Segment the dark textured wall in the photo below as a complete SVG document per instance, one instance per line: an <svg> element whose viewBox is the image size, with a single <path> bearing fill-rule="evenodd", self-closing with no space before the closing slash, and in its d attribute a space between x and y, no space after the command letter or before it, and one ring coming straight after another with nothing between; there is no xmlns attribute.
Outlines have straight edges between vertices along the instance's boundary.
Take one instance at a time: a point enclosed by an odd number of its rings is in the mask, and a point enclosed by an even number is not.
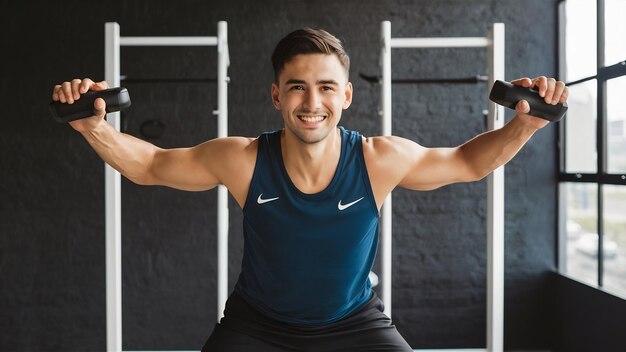
<svg viewBox="0 0 626 352"><path fill-rule="evenodd" d="M230 134L250 136L281 127L281 119L270 103L269 89L272 75L269 57L276 41L291 30L304 26L324 27L344 40L352 59L352 79L355 89L354 105L344 114L342 125L373 136L379 132L378 88L358 78L358 73L378 74L380 21L391 20L393 36L485 36L491 22L506 23L506 78L556 74L556 2L543 0L425 1L218 1L117 1L11 2L2 6L2 43L5 48L0 83L3 121L0 134L0 351L102 351L105 343L104 210L103 165L97 156L71 127L54 123L46 111L53 84L76 77L103 78L104 22L118 21L123 36L158 35L216 35L216 21L228 20L231 58L229 97ZM215 298L216 276L215 191L189 193L158 187L139 187L123 179L123 349L199 349L215 324ZM395 191L393 316L399 330L414 348L485 347L486 274L485 181L472 184L454 185L430 192ZM509 349L547 349L549 343L546 273L555 269L556 187L556 129L551 125L535 135L532 140L506 168L506 280L505 343ZM395 133L428 146L454 146L485 130L486 85L395 85L393 103ZM140 137L139 126L148 119L160 119L167 127L162 137L151 141L162 147L191 146L216 135L214 84L128 84L134 104L124 115L125 131ZM213 50L196 48L126 48L122 50L122 73L132 77L215 77L216 56ZM480 49L441 49L433 50L393 50L393 76L406 78L451 77L486 74L486 52ZM237 280L242 252L241 212L231 199L230 286Z"/></svg>
<svg viewBox="0 0 626 352"><path fill-rule="evenodd" d="M589 351L620 352L626 350L626 319L626 305L625 300L564 276L552 274L551 279L554 295L554 314L552 318L554 326L553 342L552 346L555 352L585 352Z"/></svg>

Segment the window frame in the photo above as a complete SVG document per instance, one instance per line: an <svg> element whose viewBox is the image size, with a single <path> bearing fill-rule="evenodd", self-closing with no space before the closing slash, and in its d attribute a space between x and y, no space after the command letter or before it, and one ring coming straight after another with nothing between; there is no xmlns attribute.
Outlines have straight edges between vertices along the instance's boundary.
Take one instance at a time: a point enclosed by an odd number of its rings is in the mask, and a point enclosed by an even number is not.
<svg viewBox="0 0 626 352"><path fill-rule="evenodd" d="M597 231L598 235L597 278L597 287L601 289L604 287L604 255L603 251L604 243L604 198L603 185L619 185L626 186L626 173L607 173L608 145L607 122L607 81L619 77L626 76L626 58L622 61L609 66L605 66L605 22L604 18L605 10L605 0L596 0L597 9L596 13L597 19L597 66L596 75L587 77L566 83L569 86L595 79L597 80L597 105L596 136L597 166L596 173L566 173L566 133L567 118L562 120L559 127L558 146L559 159L558 192L557 200L558 204L558 269L559 273L572 277L565 272L566 268L567 254L566 249L567 239L565 185L569 183L591 183L597 185ZM565 5L568 0L560 0L558 4L558 23L559 77L566 78L566 63L565 40L566 36L565 19ZM615 295L620 295L617 293L608 292Z"/></svg>

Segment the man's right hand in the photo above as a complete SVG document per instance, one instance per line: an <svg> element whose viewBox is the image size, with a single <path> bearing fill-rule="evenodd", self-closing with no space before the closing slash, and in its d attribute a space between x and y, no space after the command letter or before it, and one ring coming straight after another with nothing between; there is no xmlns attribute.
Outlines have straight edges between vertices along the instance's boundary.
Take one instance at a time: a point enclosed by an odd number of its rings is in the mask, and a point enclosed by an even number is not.
<svg viewBox="0 0 626 352"><path fill-rule="evenodd" d="M82 80L76 78L69 82L67 81L55 86L53 90L52 99L54 101L59 101L62 103L66 103L73 104L75 100L79 100L81 95L91 90L97 91L107 89L108 85L106 81L94 82L88 78ZM105 101L101 98L99 98L94 101L94 109L95 115L90 117L69 122L69 123L76 131L83 132L93 130L103 121L106 114L105 110L106 106Z"/></svg>

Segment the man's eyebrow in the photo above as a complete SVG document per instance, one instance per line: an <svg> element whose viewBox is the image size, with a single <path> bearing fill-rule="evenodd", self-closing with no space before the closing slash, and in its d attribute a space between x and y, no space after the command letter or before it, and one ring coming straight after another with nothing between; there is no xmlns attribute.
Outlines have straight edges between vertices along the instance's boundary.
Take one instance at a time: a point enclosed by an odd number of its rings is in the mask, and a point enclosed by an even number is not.
<svg viewBox="0 0 626 352"><path fill-rule="evenodd" d="M288 80L287 80L285 84L304 84L307 83L303 80L295 79L290 79Z"/></svg>
<svg viewBox="0 0 626 352"><path fill-rule="evenodd" d="M331 79L329 80L320 80L316 82L316 84L321 85L334 85L338 86L340 84L336 81ZM290 79L286 81L285 84L306 84L306 81L298 79Z"/></svg>

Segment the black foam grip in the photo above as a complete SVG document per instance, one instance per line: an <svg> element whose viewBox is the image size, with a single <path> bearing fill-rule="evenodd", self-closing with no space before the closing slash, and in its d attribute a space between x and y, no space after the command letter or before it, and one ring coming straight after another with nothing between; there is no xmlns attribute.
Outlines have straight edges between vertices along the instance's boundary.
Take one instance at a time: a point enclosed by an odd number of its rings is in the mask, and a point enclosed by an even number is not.
<svg viewBox="0 0 626 352"><path fill-rule="evenodd" d="M74 100L74 104L64 103L58 101L50 103L49 108L54 119L58 122L63 123L84 118L89 117L94 115L94 103L97 98L103 98L106 104L106 113L120 111L127 108L131 105L130 97L127 89L123 87L118 87L97 91L89 91L81 95L79 100Z"/></svg>
<svg viewBox="0 0 626 352"><path fill-rule="evenodd" d="M567 110L567 105L559 103L555 105L548 104L539 94L537 90L514 85L508 82L497 80L494 84L489 95L489 99L498 104L514 110L516 105L521 100L526 100L530 106L530 115L542 118L552 122L558 121L563 117Z"/></svg>

